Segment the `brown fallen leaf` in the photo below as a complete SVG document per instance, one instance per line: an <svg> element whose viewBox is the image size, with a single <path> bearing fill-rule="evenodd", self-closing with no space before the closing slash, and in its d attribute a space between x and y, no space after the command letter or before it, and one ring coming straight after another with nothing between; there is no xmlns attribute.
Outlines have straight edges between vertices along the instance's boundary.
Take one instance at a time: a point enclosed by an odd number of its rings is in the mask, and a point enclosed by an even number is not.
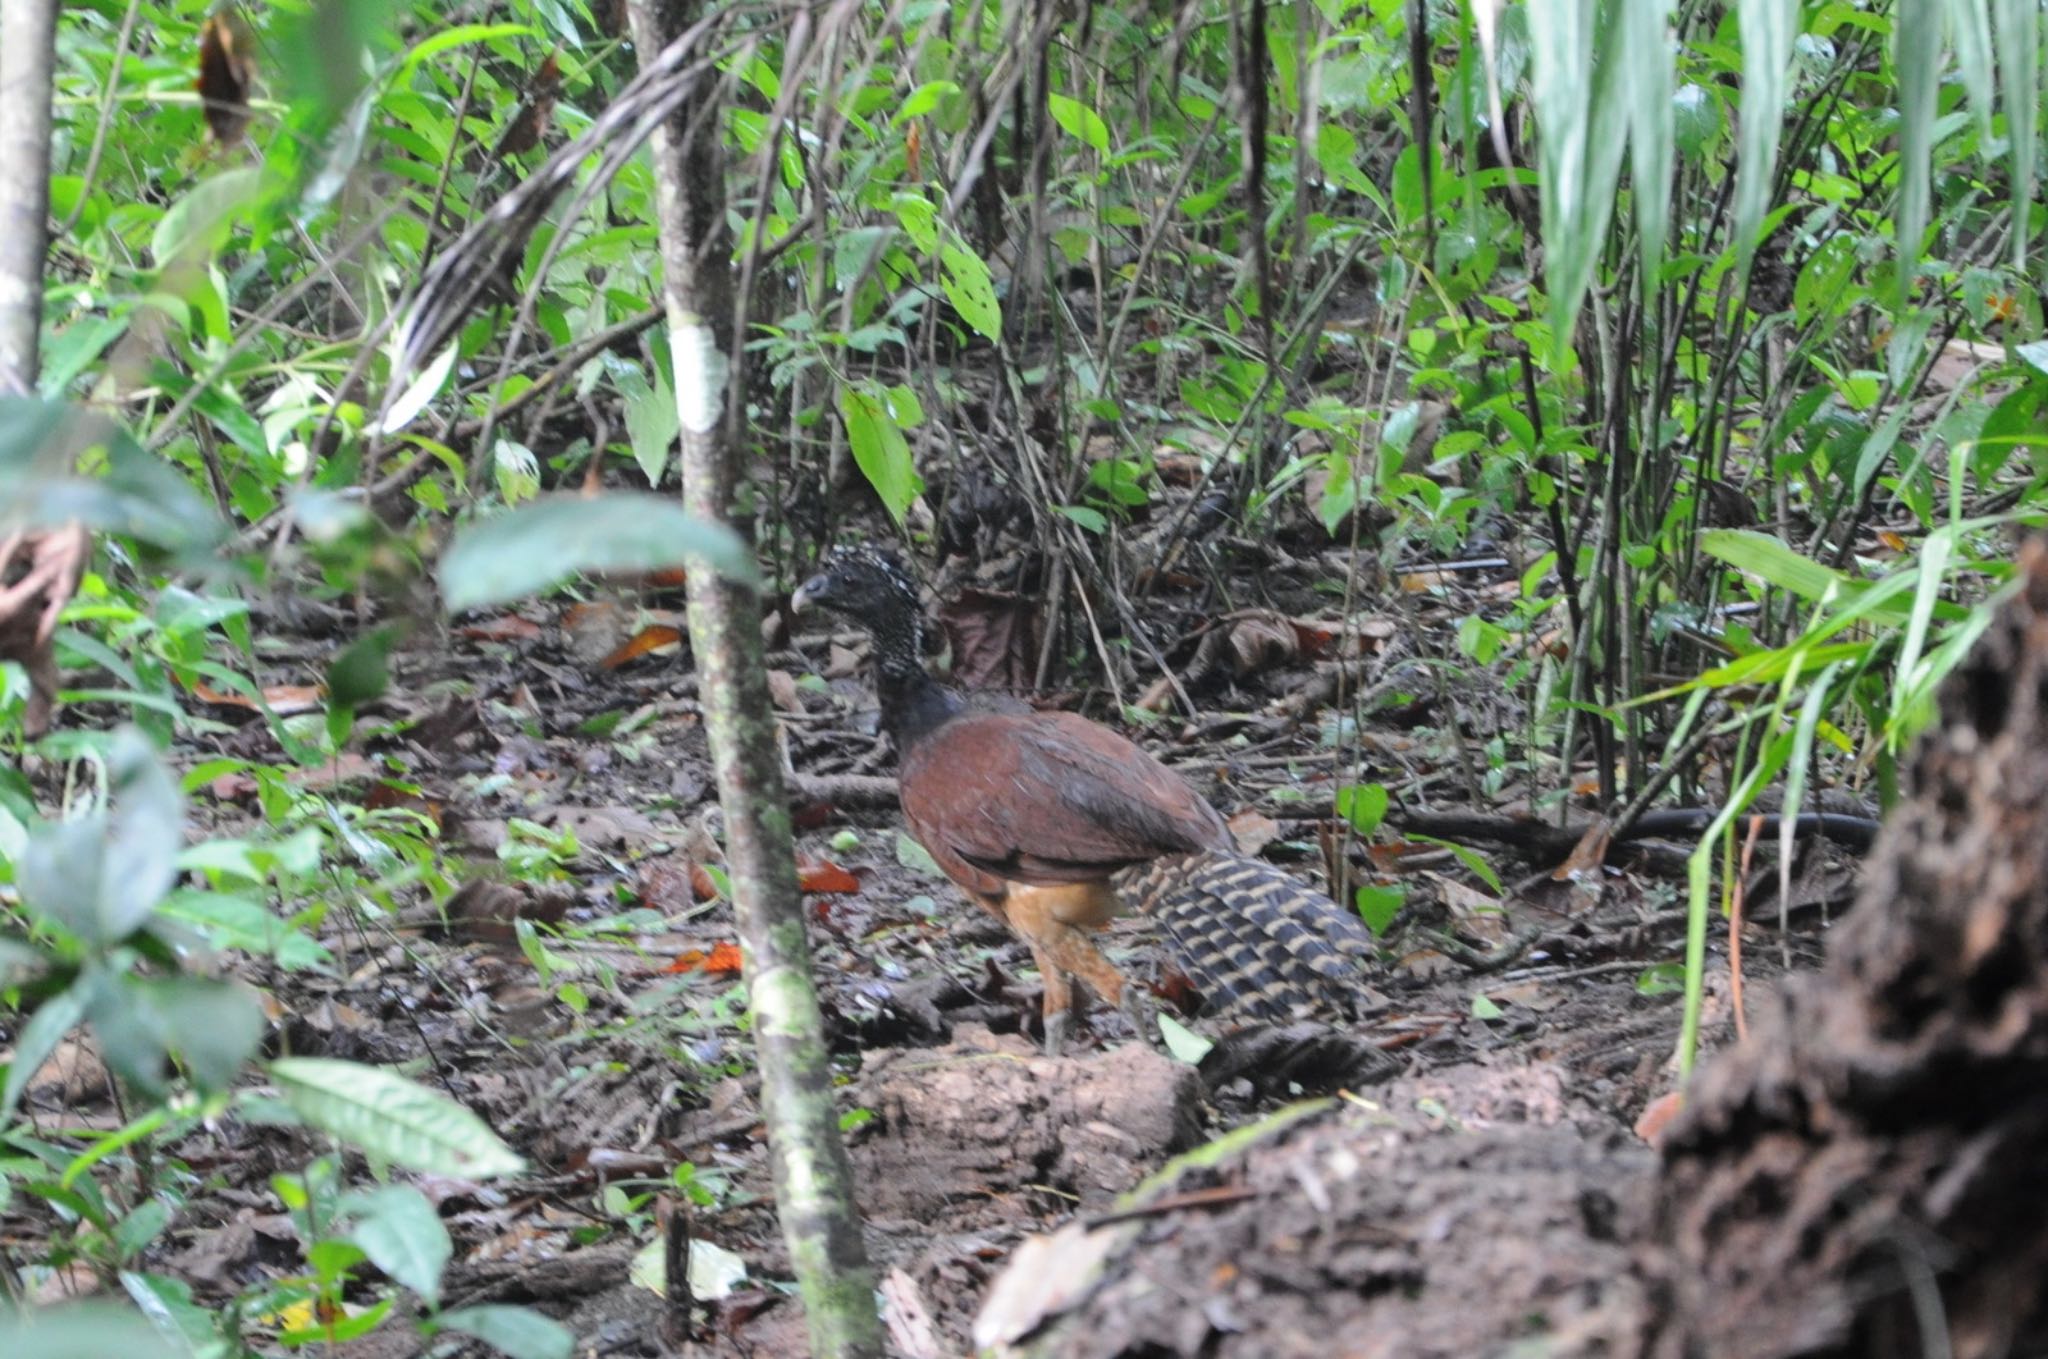
<svg viewBox="0 0 2048 1359"><path fill-rule="evenodd" d="M665 624L656 624L645 628L604 657L600 664L604 670L616 670L634 660L648 656L672 654L680 650L683 643L683 634L680 628Z"/></svg>
<svg viewBox="0 0 2048 1359"><path fill-rule="evenodd" d="M279 718L320 710L325 697L325 685L277 685L261 689L262 700ZM189 691L198 699L213 706L239 708L251 711L261 710L257 700L249 696L217 690L199 681L194 681Z"/></svg>
<svg viewBox="0 0 2048 1359"><path fill-rule="evenodd" d="M1653 1148L1658 1146L1669 1124L1683 1108L1683 1096L1681 1092L1673 1090L1652 1100L1639 1117L1634 1126L1634 1132L1641 1140Z"/></svg>
<svg viewBox="0 0 2048 1359"><path fill-rule="evenodd" d="M1248 856L1256 857L1279 836L1281 827L1277 821L1252 809L1245 809L1228 818L1226 823L1236 842L1239 852Z"/></svg>
<svg viewBox="0 0 2048 1359"><path fill-rule="evenodd" d="M829 860L799 860L798 869L800 891L806 894L852 894L860 891L860 881L852 872Z"/></svg>
<svg viewBox="0 0 2048 1359"><path fill-rule="evenodd" d="M664 971L670 974L681 974L699 971L713 975L728 975L740 973L742 966L742 952L736 944L721 940L708 951L692 949L678 955Z"/></svg>
<svg viewBox="0 0 2048 1359"><path fill-rule="evenodd" d="M456 629L457 635L467 639L488 642L514 642L531 640L540 636L543 630L539 624L518 615L506 615L497 619L482 623L467 625Z"/></svg>
<svg viewBox="0 0 2048 1359"><path fill-rule="evenodd" d="M1026 690L1032 685L1036 664L1035 630L1038 611L1038 601L1014 594L970 588L940 607L937 614L953 646L953 679L967 688Z"/></svg>

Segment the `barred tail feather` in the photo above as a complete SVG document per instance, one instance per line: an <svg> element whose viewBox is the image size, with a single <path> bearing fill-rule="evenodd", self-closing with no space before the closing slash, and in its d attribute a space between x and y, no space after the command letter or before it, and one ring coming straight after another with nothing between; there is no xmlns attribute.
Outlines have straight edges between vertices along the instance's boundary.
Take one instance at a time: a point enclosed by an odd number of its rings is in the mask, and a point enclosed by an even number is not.
<svg viewBox="0 0 2048 1359"><path fill-rule="evenodd" d="M1360 919L1302 881L1261 860L1235 854L1208 852L1160 859L1120 875L1115 886L1126 905L1160 920L1177 961L1205 998L1205 1013L1239 1019L1277 1021L1347 1014L1364 998L1364 969L1374 956L1373 938Z"/></svg>

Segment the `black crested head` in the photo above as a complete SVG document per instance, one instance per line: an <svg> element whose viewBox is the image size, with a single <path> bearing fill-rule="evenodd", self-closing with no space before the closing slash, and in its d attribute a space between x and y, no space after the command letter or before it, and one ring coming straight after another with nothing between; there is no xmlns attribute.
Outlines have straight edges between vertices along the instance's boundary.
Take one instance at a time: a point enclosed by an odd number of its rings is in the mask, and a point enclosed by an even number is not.
<svg viewBox="0 0 2048 1359"><path fill-rule="evenodd" d="M876 668L883 682L916 686L928 681L922 663L924 620L918 589L907 568L892 552L867 544L834 547L825 557L820 570L797 590L791 600L794 612L818 607L840 614L864 628L873 637Z"/></svg>
<svg viewBox="0 0 2048 1359"><path fill-rule="evenodd" d="M814 607L828 609L878 632L881 625L898 624L905 619L921 622L922 611L917 586L901 560L888 550L867 544L837 546L827 553L819 569L792 597L792 607L798 611Z"/></svg>

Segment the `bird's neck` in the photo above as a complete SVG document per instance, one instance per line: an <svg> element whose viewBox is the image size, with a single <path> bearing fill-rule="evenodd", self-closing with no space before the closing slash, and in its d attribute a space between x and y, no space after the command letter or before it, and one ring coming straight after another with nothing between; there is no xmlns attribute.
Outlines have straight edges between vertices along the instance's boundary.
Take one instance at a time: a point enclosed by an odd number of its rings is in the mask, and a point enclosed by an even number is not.
<svg viewBox="0 0 2048 1359"><path fill-rule="evenodd" d="M919 628L914 620L901 630L874 636L874 655L882 725L890 734L900 760L919 741L963 711L966 704L960 694L932 678L922 663Z"/></svg>

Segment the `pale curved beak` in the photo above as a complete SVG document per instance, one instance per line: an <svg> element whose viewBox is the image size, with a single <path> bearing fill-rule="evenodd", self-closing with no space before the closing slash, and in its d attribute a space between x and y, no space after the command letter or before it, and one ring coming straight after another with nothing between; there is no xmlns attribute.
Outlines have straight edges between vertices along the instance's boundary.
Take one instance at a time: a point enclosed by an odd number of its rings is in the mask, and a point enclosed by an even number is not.
<svg viewBox="0 0 2048 1359"><path fill-rule="evenodd" d="M816 608L828 582L824 576L817 576L806 582L793 593L790 600L791 613L802 613L808 608Z"/></svg>

